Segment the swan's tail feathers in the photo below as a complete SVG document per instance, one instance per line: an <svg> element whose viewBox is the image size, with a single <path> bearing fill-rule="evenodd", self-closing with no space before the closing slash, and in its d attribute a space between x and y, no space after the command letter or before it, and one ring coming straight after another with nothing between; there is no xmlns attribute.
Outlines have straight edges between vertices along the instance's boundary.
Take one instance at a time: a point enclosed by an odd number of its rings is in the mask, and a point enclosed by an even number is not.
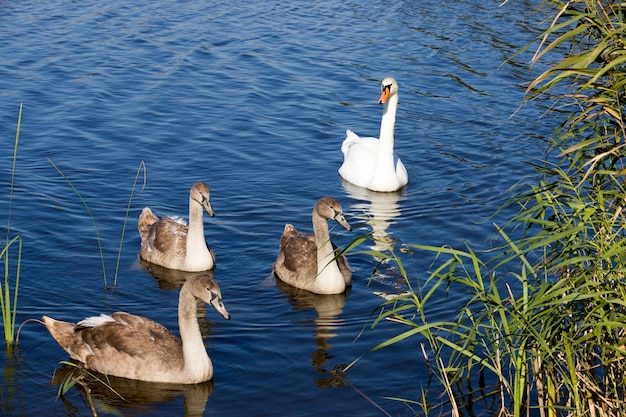
<svg viewBox="0 0 626 417"><path fill-rule="evenodd" d="M42 318L43 323L51 335L59 344L62 348L63 347L66 351L69 344L75 329L75 325L72 323L56 320L44 315Z"/></svg>
<svg viewBox="0 0 626 417"><path fill-rule="evenodd" d="M64 349L69 355L73 359L81 362L86 363L89 357L93 355L93 350L87 345L83 339L79 328L73 323L56 320L44 315L42 319L45 326L51 335L56 341L60 347Z"/></svg>
<svg viewBox="0 0 626 417"><path fill-rule="evenodd" d="M142 233L146 233L149 227L150 226L158 221L158 217L154 214L150 208L145 207L142 211L139 217L138 226L138 230Z"/></svg>
<svg viewBox="0 0 626 417"><path fill-rule="evenodd" d="M350 130L348 128L346 131L346 137L343 142L342 145L341 150L344 155L346 155L349 149L359 138L359 136Z"/></svg>
<svg viewBox="0 0 626 417"><path fill-rule="evenodd" d="M299 234L298 230L291 224L290 225L289 223L285 225L283 233L281 236L280 242L279 244L279 248L282 248L289 239L294 236Z"/></svg>

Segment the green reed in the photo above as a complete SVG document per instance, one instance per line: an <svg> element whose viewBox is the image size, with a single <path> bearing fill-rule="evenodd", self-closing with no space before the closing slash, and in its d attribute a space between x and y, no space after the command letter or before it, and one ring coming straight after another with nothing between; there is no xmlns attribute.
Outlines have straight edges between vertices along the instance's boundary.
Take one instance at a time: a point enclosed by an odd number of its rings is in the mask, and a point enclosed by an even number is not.
<svg viewBox="0 0 626 417"><path fill-rule="evenodd" d="M66 367L64 375L58 375L58 369L55 373L55 378L59 380L59 388L57 392L57 398L62 398L77 384L82 387L88 404L93 416L98 416L98 409L105 407L106 414L121 415L120 411L109 405L99 404L92 394L91 386L95 384L100 385L124 401L124 397L109 384L106 375L102 378L86 369L82 364L69 361L63 361L60 363Z"/></svg>
<svg viewBox="0 0 626 417"><path fill-rule="evenodd" d="M102 267L105 290L109 288L107 281L107 277L102 240L98 229L96 220L94 215L85 199L71 181L55 163L48 157L48 161L63 178L77 195L85 208L93 224L99 250ZM143 171L144 175L144 185L145 181L146 172L143 160L139 165L134 180L126 209L118 250L112 289L117 288L117 282L119 271L119 267L128 217L130 212L132 200L134 195L141 172Z"/></svg>
<svg viewBox="0 0 626 417"><path fill-rule="evenodd" d="M4 242L0 254L0 258L4 260L4 282L0 289L0 308L2 315L5 340L6 344L10 346L14 345L15 333L15 324L16 318L22 249L22 240L20 236L11 237L10 226L10 222L13 198L14 183L16 167L22 112L22 105L20 103L14 147L10 194L9 195L9 208L7 224L6 242ZM15 260L15 273L13 281L13 292L11 289L12 257L10 253L10 248L15 245L18 246ZM11 300L11 291L13 293L13 300Z"/></svg>
<svg viewBox="0 0 626 417"><path fill-rule="evenodd" d="M570 214L572 221L564 228L556 220L545 219L543 225L551 231L514 240L501 228L496 228L498 235L505 243L498 252L477 254L469 246L464 250L416 245L406 245L418 256L429 256L435 259L431 271L423 282L404 274L410 292L383 304L373 327L389 321L408 328L372 349L376 351L395 343L410 342L410 338L418 336L427 347L424 355L443 388L441 404L451 408L450 415L459 415L463 397L468 395L460 386L475 387L478 381L491 381L491 385L482 385L480 392L499 397L499 415L521 416L529 412L534 415L592 415L591 409L599 415L619 416L626 411L623 400L626 365L626 289L623 281L625 244L623 236L612 235L610 244L600 240L598 231L623 228L613 223L614 213L592 213L599 218L592 218L587 210ZM441 308L441 293L467 294L467 299L448 321L430 319L429 311ZM543 194L544 210L557 209L556 205ZM553 247L560 248L562 256L557 259L552 252ZM422 401L426 415L432 404ZM595 230L595 237L588 232L590 228ZM393 258L401 267L402 259Z"/></svg>

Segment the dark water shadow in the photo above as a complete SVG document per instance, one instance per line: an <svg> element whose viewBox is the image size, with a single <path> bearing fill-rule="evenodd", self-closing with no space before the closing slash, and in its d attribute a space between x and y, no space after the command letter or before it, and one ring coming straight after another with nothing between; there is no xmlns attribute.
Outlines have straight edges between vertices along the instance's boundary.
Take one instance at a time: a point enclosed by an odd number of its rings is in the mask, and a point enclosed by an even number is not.
<svg viewBox="0 0 626 417"><path fill-rule="evenodd" d="M140 265L142 269L150 273L157 281L161 289L169 291L174 290L179 290L188 278L200 274L210 276L212 279L214 274L214 270L210 270L201 272L189 272L165 268L142 260L139 261Z"/></svg>
<svg viewBox="0 0 626 417"><path fill-rule="evenodd" d="M10 415L23 407L24 401L24 395L20 381L20 359L17 352L17 346L5 344L5 357L1 360L2 366L1 384L3 393L0 398L0 415Z"/></svg>
<svg viewBox="0 0 626 417"><path fill-rule="evenodd" d="M176 413L188 417L195 417L202 416L206 408L207 401L213 391L213 381L197 384L174 384L147 382L104 375L84 368L80 362L69 361L56 370L52 378L52 384L61 386L72 377L76 382L74 387L80 394L81 401L86 402L95 414L99 411L107 414L126 415L135 415L163 409L163 404L176 402L179 398L183 399L184 414ZM78 406L72 402L74 398L65 394L61 399L68 410L68 415L73 415Z"/></svg>
<svg viewBox="0 0 626 417"><path fill-rule="evenodd" d="M298 310L316 310L317 317L313 322L315 326L315 336L316 348L311 355L312 365L322 376L313 380L320 388L334 388L349 385L344 370L347 364L338 364L328 370L325 363L334 357L329 351L333 345L328 341L337 335L337 331L344 322L339 318L345 305L350 289L343 294L329 295L320 295L294 287L276 278L277 287L288 295L288 301Z"/></svg>

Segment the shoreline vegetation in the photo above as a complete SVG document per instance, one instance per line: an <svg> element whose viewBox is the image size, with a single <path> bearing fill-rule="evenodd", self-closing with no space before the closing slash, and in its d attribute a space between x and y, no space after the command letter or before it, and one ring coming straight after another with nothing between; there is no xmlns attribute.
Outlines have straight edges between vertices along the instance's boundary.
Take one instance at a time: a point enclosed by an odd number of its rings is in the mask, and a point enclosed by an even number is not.
<svg viewBox="0 0 626 417"><path fill-rule="evenodd" d="M541 35L530 67L540 62L549 67L528 86L524 102L537 101L548 104L551 117L564 118L547 145L545 161L535 166L540 180L528 188L515 188L513 201L520 211L505 225L495 225L495 238L505 243L492 251L478 252L468 245L463 249L409 245L407 249L435 259L426 279L407 276L401 259L392 253L378 255L398 264L411 291L383 304L372 327L388 321L402 325L401 333L373 348L372 352L396 343L419 343L415 353L423 354L434 378L440 383L423 389L422 399L398 399L419 415L464 415L471 412L473 402L487 399L496 416L625 416L624 385L626 374L626 247L623 206L626 202L624 154L626 123L623 113L626 79L626 3L594 0L562 1L543 1L541 13L548 9L549 26ZM469 294L465 305L450 321L430 321L428 311L442 302L433 296L452 289Z"/></svg>

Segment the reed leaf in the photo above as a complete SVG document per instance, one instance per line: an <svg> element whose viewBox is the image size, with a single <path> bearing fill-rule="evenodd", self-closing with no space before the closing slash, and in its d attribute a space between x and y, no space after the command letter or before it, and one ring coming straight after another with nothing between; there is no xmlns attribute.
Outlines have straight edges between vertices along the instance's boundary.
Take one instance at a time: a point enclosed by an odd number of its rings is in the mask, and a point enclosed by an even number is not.
<svg viewBox="0 0 626 417"><path fill-rule="evenodd" d="M115 271L113 288L117 288L117 282L119 271L119 266L121 262L121 257L125 233L128 219L130 212L132 201L139 177L139 176L143 169L144 179L143 184L147 183L146 182L146 172L145 165L144 161L141 161L136 174L131 191L126 210L121 234L116 264ZM105 286L106 284L106 278L105 280Z"/></svg>
<svg viewBox="0 0 626 417"><path fill-rule="evenodd" d="M22 251L22 238L18 236L11 238L10 226L13 198L14 185L17 162L17 155L21 125L22 112L23 108L20 102L14 147L9 198L9 208L8 212L6 241L0 253L0 258L4 259L4 285L0 287L0 309L2 316L5 339L6 345L11 346L14 344L15 336L15 326L17 311L17 307L19 288ZM11 258L9 250L14 243L18 241L18 252L15 260L16 268L13 284L13 300L11 300Z"/></svg>
<svg viewBox="0 0 626 417"><path fill-rule="evenodd" d="M93 224L95 232L99 250L105 288L108 288L107 281L106 270L104 258L104 254L103 250L102 243L95 218L89 206L78 190L60 168L48 157L48 161L59 174L68 184L77 195L85 208Z"/></svg>

